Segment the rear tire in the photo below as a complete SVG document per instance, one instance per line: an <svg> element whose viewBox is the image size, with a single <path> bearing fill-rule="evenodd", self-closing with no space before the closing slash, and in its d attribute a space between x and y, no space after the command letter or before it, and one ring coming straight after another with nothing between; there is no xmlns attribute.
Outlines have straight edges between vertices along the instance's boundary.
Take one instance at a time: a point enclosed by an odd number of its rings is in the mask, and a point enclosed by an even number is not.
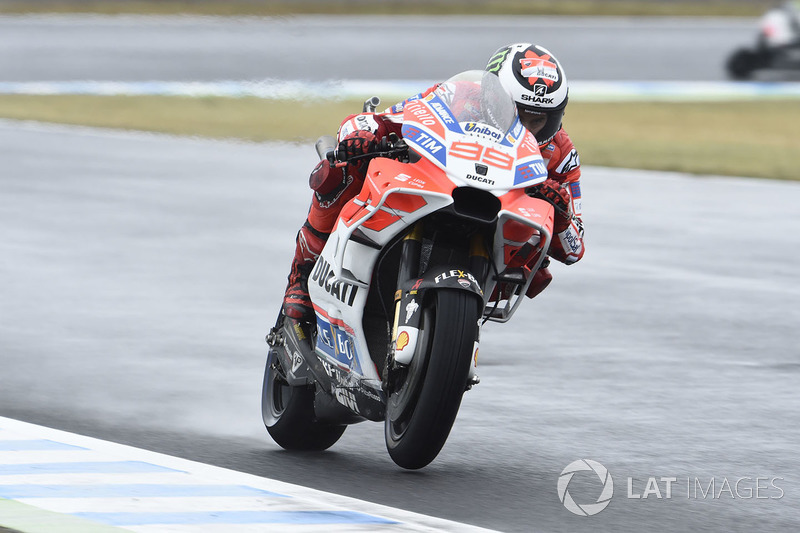
<svg viewBox="0 0 800 533"><path fill-rule="evenodd" d="M733 53L727 62L727 70L731 79L741 81L747 80L752 77L754 72L759 67L759 56L756 52L746 49L740 49Z"/></svg>
<svg viewBox="0 0 800 533"><path fill-rule="evenodd" d="M478 306L474 295L461 290L436 290L431 304L424 310L419 341L412 363L388 398L385 425L385 438L388 452L396 464L406 469L419 469L433 461L444 445L457 415L466 385L477 332Z"/></svg>
<svg viewBox="0 0 800 533"><path fill-rule="evenodd" d="M284 449L296 451L322 451L333 445L342 435L346 428L345 425L322 424L316 420L314 409L314 388L307 386L292 386L285 380L285 375L274 349L270 349L267 361L262 392L262 417L267 430L274 441Z"/></svg>

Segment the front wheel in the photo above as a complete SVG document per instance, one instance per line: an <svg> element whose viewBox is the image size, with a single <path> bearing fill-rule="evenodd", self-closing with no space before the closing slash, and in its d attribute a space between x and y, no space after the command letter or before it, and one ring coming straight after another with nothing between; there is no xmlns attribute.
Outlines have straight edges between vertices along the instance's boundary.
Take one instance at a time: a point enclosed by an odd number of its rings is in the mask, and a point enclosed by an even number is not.
<svg viewBox="0 0 800 533"><path fill-rule="evenodd" d="M314 389L307 386L292 386L287 382L284 371L274 349L269 349L262 393L262 419L272 439L284 449L298 451L322 451L333 445L341 436L346 429L346 425L335 425L323 424L317 421L314 412Z"/></svg>
<svg viewBox="0 0 800 533"><path fill-rule="evenodd" d="M475 341L477 337L478 306L474 295L461 290L437 290L431 304L423 312L417 349L412 362L393 383L387 403L385 425L385 438L388 451L395 463L406 469L418 469L427 465L438 455L448 436L456 417L466 385Z"/></svg>

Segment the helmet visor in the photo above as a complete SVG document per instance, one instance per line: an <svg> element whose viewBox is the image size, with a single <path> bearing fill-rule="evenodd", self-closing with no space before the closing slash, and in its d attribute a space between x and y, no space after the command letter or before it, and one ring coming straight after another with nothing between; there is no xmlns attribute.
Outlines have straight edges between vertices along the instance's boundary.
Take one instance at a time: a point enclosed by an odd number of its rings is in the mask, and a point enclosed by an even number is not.
<svg viewBox="0 0 800 533"><path fill-rule="evenodd" d="M517 108L519 117L522 124L526 129L536 137L546 124L548 117L547 113L539 111L534 111L518 104Z"/></svg>

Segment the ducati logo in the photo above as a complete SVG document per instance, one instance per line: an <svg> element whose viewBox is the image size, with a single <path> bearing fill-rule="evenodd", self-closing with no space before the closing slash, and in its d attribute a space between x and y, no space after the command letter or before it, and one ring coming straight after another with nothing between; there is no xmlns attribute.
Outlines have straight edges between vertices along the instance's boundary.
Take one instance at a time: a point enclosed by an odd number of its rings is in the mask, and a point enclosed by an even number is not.
<svg viewBox="0 0 800 533"><path fill-rule="evenodd" d="M513 57L514 65L513 72L516 79L524 86L534 91L535 96L540 98L544 95L558 91L563 81L559 66L554 58L538 49L530 48L519 52ZM543 90L538 86L544 86Z"/></svg>
<svg viewBox="0 0 800 533"><path fill-rule="evenodd" d="M522 76L528 78L529 83L533 86L536 81L542 80L545 85L550 86L560 79L556 63L550 60L550 56L546 54L540 57L535 52L528 50L523 58L519 58Z"/></svg>

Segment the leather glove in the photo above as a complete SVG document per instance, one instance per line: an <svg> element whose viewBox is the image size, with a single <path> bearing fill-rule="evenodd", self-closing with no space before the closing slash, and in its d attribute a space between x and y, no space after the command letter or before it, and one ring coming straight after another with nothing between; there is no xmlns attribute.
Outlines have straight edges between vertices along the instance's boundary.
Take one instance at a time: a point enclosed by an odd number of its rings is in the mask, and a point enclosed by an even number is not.
<svg viewBox="0 0 800 533"><path fill-rule="evenodd" d="M565 188L557 180L549 179L544 182L527 190L533 196L546 200L555 207L554 230L556 234L563 232L568 228L572 220L571 203L571 197Z"/></svg>
<svg viewBox="0 0 800 533"><path fill-rule="evenodd" d="M375 150L377 143L377 138L370 130L358 130L350 134L339 143L336 153L336 159L343 162L347 162L353 157L370 153Z"/></svg>

